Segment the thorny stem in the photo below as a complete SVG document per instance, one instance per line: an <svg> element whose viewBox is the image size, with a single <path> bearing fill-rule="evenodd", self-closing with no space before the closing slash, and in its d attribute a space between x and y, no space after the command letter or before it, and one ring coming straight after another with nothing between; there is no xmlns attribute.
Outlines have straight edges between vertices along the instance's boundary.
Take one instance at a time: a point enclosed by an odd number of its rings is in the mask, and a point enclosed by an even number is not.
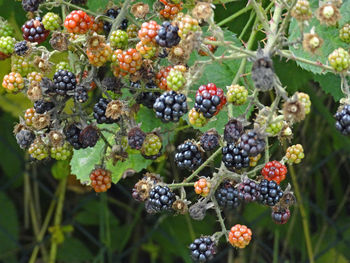
<svg viewBox="0 0 350 263"><path fill-rule="evenodd" d="M221 229L222 231L221 232L225 235L226 239L226 241L230 240L228 238L228 234L224 221L223 217L222 219L221 211L217 202L214 196L213 195L211 199L214 204L215 211L217 215L219 223L220 223Z"/></svg>
<svg viewBox="0 0 350 263"><path fill-rule="evenodd" d="M108 36L108 40L110 39L112 32L116 30L121 24L122 22L125 18L126 17L129 5L132 0L125 0L119 14L113 22L112 25L110 32Z"/></svg>
<svg viewBox="0 0 350 263"><path fill-rule="evenodd" d="M167 186L172 189L176 189L178 188L190 186L194 186L194 185L193 181L192 183L184 183L168 184Z"/></svg>
<svg viewBox="0 0 350 263"><path fill-rule="evenodd" d="M215 157L221 153L222 147L219 147L203 164L198 168L187 178L182 182L185 183L191 181L194 177L198 175L200 171L206 167Z"/></svg>
<svg viewBox="0 0 350 263"><path fill-rule="evenodd" d="M274 46L279 36L277 33L279 23L281 19L281 15L283 10L283 6L282 3L277 3L279 2L275 1L275 10L272 18L270 22L271 23L270 28L271 35L269 35L266 47L265 46L265 50L266 54L269 54Z"/></svg>
<svg viewBox="0 0 350 263"><path fill-rule="evenodd" d="M257 3L256 2L255 0L251 0L250 3L253 7L258 18L262 24L263 27L266 32L266 35L269 35L270 33L270 29L265 12L261 5Z"/></svg>

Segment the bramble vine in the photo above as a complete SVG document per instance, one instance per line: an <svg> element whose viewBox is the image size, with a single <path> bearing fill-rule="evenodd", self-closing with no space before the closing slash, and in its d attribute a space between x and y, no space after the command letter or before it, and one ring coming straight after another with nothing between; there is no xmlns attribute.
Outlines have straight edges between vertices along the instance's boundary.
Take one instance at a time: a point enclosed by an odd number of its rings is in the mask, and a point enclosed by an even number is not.
<svg viewBox="0 0 350 263"><path fill-rule="evenodd" d="M275 72L274 59L294 60L299 66L316 74L332 73L340 78L340 86L331 88L342 90L343 96L336 117L336 128L345 135L350 135L350 94L348 80L350 74L349 27L345 20L349 16L350 3L337 0L320 3L314 0L274 0L265 8L260 1L252 0L242 9L219 22L215 21L215 2L166 0L141 2L127 0L117 5L111 2L101 10L93 11L82 6L87 1L21 1L30 18L22 27L23 40L16 40L6 20L0 20L0 59L11 59L11 72L3 78L3 93L25 93L35 106L28 109L15 127L14 132L19 146L27 151L33 160L52 158L64 163L83 185L90 185L97 192L105 192L132 170L139 173L148 170L132 190L133 199L144 203L148 213L172 212L189 215L196 220L202 220L208 210L214 210L221 229L212 235L200 237L189 246L193 261L204 262L212 259L217 251L217 245L223 236L235 248L245 248L252 238L252 230L239 223L228 230L223 215L243 203L257 202L270 207L273 221L279 224L286 224L290 216L290 208L296 200L301 213L309 260L315 262L304 208L293 165L298 164L304 157L303 147L299 144L292 145L293 125L302 121L310 112L311 103L308 95L301 92L289 93ZM34 248L30 261L34 263L39 251L48 262L55 262L57 247L68 230L61 226L65 192L66 176L62 176L57 194L58 198L53 226L48 228L55 204L50 207L41 230L35 225L37 241L41 242L47 228L52 234L50 254L38 245ZM152 164L163 161L171 155L179 169L188 170L192 173L180 181L166 180L152 172ZM172 144L178 132L195 129L202 133L198 142L192 138L177 146L175 154L165 146ZM222 27L246 12L250 12L249 20L238 37ZM270 156L270 144L277 139L285 149L285 155L276 160ZM215 166L221 155L220 164L208 178L201 175L204 169ZM296 199L289 184L282 183L289 171ZM200 198L189 200L189 188L193 188ZM340 33L336 39L327 39L327 30ZM62 55L61 61L55 65L51 60L56 55ZM257 33L265 33L265 38L257 44ZM50 48L39 45L49 38ZM251 28L249 39L244 43L243 38ZM60 15L53 13L58 6L62 9Z"/></svg>

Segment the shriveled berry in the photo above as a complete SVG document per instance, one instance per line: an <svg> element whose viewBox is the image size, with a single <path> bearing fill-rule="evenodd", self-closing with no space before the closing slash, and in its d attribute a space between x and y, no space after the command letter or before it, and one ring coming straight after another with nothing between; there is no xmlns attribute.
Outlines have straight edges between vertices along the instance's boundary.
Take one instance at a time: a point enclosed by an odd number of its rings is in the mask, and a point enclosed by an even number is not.
<svg viewBox="0 0 350 263"><path fill-rule="evenodd" d="M128 133L128 145L133 149L140 150L146 137L146 133L145 133L138 127L133 127Z"/></svg>
<svg viewBox="0 0 350 263"><path fill-rule="evenodd" d="M87 126L79 132L79 141L82 147L82 148L93 147L95 146L100 136L99 130L94 126L93 125L89 125Z"/></svg>
<svg viewBox="0 0 350 263"><path fill-rule="evenodd" d="M220 137L216 130L214 129L210 129L210 130L204 133L200 138L200 143L202 148L206 151L212 151L219 147L220 143Z"/></svg>
<svg viewBox="0 0 350 263"><path fill-rule="evenodd" d="M33 132L29 130L25 129L21 129L15 136L18 144L22 149L27 149L33 142L35 138L35 136Z"/></svg>
<svg viewBox="0 0 350 263"><path fill-rule="evenodd" d="M243 132L243 125L239 120L235 119L231 119L225 126L224 131L224 140L229 143L237 142Z"/></svg>

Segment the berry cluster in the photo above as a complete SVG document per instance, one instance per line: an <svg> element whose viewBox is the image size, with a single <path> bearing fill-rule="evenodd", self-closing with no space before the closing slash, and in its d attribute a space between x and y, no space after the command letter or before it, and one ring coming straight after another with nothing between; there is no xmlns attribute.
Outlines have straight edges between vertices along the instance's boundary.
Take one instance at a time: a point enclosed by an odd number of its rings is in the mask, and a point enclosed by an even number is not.
<svg viewBox="0 0 350 263"><path fill-rule="evenodd" d="M177 147L177 151L175 155L175 162L178 167L183 169L185 168L189 170L193 170L199 166L202 162L202 155L200 150L196 144L197 143L195 143L191 141L186 141L186 142L182 144Z"/></svg>
<svg viewBox="0 0 350 263"><path fill-rule="evenodd" d="M219 112L226 103L226 98L222 89L216 87L216 85L212 83L208 83L210 84L200 86L197 92L196 93L195 102L195 106L194 106L196 110L202 113L205 118L210 118L219 113Z"/></svg>

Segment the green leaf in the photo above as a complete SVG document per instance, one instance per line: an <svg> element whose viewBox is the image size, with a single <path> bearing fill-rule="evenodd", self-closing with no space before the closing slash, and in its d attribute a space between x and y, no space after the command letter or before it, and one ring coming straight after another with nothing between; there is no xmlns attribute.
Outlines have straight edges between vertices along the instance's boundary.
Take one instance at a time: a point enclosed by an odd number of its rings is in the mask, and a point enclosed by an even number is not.
<svg viewBox="0 0 350 263"><path fill-rule="evenodd" d="M103 10L107 5L109 1L110 0L105 0L93 1L89 0L91 1L88 1L87 6L90 11L103 11Z"/></svg>
<svg viewBox="0 0 350 263"><path fill-rule="evenodd" d="M66 177L70 174L70 162L67 160L63 161L58 161L52 166L51 171L54 178L58 180L62 179Z"/></svg>
<svg viewBox="0 0 350 263"><path fill-rule="evenodd" d="M12 201L2 192L0 192L0 204L1 202L0 210L0 214L3 216L0 216L0 257L1 261L11 263L17 262L15 254L9 252L19 247L18 241L19 233L19 224L16 209Z"/></svg>
<svg viewBox="0 0 350 263"><path fill-rule="evenodd" d="M106 143L100 138L96 145L91 148L82 149L78 150L74 150L72 159L70 163L71 167L71 172L76 175L77 179L81 181L82 183L87 184L90 182L89 176L90 172L94 169L95 165L99 164L103 155L104 148ZM105 125L98 125L99 128L105 128L110 130L117 131L118 127L116 124L110 125L103 124ZM114 136L113 134L106 132L102 132L106 139L113 145ZM112 177L114 176L112 173Z"/></svg>
<svg viewBox="0 0 350 263"><path fill-rule="evenodd" d="M319 82L322 89L325 93L330 94L332 95L335 101L339 101L344 96L342 92L340 87L341 85L341 81L340 76L332 74L333 73L328 73L325 75L315 75L314 78L315 81Z"/></svg>
<svg viewBox="0 0 350 263"><path fill-rule="evenodd" d="M135 170L133 171L138 172L148 167L152 162L151 160L148 160L141 156L141 154L137 153L129 153L128 158L123 162L119 162L114 166L112 162L113 161L108 161L106 166L112 173L112 179L113 183L117 183L121 178L124 172L130 169Z"/></svg>
<svg viewBox="0 0 350 263"><path fill-rule="evenodd" d="M14 117L18 118L18 116L23 116L23 112L28 108L32 107L32 103L30 101L24 94L20 93L18 94L8 94L0 95L0 107L5 111L11 113Z"/></svg>
<svg viewBox="0 0 350 263"><path fill-rule="evenodd" d="M86 262L91 262L93 258L93 254L92 254L90 249L85 246L81 241L73 237L67 237L64 241L64 243L59 246L58 249L57 257L58 261L65 262L75 263Z"/></svg>
<svg viewBox="0 0 350 263"><path fill-rule="evenodd" d="M349 45L339 39L339 28L332 26L321 25L319 21L314 17L309 21L307 26L304 27L304 32L308 33L314 27L316 32L324 41L322 47L318 50L317 54L313 55L303 50L302 45L294 46L290 46L290 50L295 54L293 55L314 61L318 61L324 64L328 64L328 56L331 52L340 47L347 49ZM290 25L289 30L290 34L289 41L292 42L298 39L301 35L299 26L297 21L293 19ZM340 21L340 25L344 24L350 16L350 1L344 1L340 9L342 16L342 20ZM300 62L296 63L303 68L316 74L322 74L324 73L321 68ZM312 7L316 8L318 5L318 0L310 1Z"/></svg>

